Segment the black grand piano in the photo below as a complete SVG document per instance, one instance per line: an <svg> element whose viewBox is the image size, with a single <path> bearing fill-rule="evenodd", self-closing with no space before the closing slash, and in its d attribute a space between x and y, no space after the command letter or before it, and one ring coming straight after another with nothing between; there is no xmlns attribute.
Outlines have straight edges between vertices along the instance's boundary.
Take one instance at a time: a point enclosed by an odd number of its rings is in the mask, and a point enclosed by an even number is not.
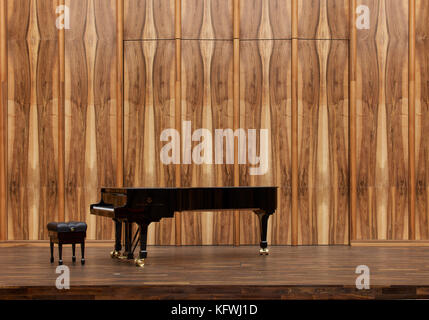
<svg viewBox="0 0 429 320"><path fill-rule="evenodd" d="M268 254L267 243L267 227L269 216L273 214L277 207L277 187L199 187L195 188L101 188L101 203L90 205L91 214L111 218L115 223L115 246L110 257L130 260L134 259L134 252L139 242L140 246L139 257L134 260L137 266L144 266L144 260L147 256L146 246L148 226L153 222L157 222L164 218L172 218L175 212L188 211L195 211L248 210L252 211L258 216L260 223L260 254ZM125 251L121 255L122 245L122 227L125 223L125 232L124 239ZM132 229L133 222L139 227L133 238Z"/></svg>

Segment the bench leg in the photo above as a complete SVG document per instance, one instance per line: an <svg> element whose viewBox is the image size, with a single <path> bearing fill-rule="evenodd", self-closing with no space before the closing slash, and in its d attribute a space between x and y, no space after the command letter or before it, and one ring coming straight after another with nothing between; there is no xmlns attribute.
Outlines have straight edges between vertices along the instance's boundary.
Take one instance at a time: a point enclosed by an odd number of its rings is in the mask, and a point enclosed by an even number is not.
<svg viewBox="0 0 429 320"><path fill-rule="evenodd" d="M75 244L72 244L72 261L73 263L76 262L75 249L76 248Z"/></svg>
<svg viewBox="0 0 429 320"><path fill-rule="evenodd" d="M53 263L54 261L54 244L51 240L50 243L50 254L51 254L50 258L50 262Z"/></svg>
<svg viewBox="0 0 429 320"><path fill-rule="evenodd" d="M81 264L84 265L85 263L85 259L84 255L85 251L85 242L82 242L81 245Z"/></svg>
<svg viewBox="0 0 429 320"><path fill-rule="evenodd" d="M62 255L62 245L61 241L58 245L59 257L59 265L62 265L63 264Z"/></svg>

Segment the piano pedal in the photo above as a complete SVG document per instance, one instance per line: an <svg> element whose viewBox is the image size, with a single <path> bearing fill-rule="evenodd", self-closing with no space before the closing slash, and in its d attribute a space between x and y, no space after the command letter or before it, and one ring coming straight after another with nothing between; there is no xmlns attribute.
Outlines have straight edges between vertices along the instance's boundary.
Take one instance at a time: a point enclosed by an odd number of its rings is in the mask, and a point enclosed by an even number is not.
<svg viewBox="0 0 429 320"><path fill-rule="evenodd" d="M137 267L144 267L145 263L145 259L135 259L134 261Z"/></svg>
<svg viewBox="0 0 429 320"><path fill-rule="evenodd" d="M112 259L116 259L120 257L121 255L122 254L118 251L115 250L111 252L110 255Z"/></svg>
<svg viewBox="0 0 429 320"><path fill-rule="evenodd" d="M259 254L262 255L269 255L269 251L268 248L262 248L259 250Z"/></svg>
<svg viewBox="0 0 429 320"><path fill-rule="evenodd" d="M129 259L127 254L120 254L118 257L119 260L131 260Z"/></svg>

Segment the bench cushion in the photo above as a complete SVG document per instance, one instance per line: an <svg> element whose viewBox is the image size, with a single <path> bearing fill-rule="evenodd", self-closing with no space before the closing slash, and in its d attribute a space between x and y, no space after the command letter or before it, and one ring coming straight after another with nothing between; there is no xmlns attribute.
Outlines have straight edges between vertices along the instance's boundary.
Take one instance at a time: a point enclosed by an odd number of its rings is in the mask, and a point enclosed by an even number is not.
<svg viewBox="0 0 429 320"><path fill-rule="evenodd" d="M60 232L86 232L87 228L87 224L84 222L51 222L49 223L48 223L47 227L49 231Z"/></svg>

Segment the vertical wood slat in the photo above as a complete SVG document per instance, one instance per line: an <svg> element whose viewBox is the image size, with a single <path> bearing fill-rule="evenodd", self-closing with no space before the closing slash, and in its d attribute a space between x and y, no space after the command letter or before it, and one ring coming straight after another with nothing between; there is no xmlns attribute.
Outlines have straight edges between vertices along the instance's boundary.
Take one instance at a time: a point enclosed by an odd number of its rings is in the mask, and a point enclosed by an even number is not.
<svg viewBox="0 0 429 320"><path fill-rule="evenodd" d="M65 148L65 129L64 125L65 115L64 110L65 112L65 29L60 29L58 36L58 42L59 48L58 52L59 56L59 92L58 115L58 221L65 221ZM58 6L65 5L65 0L58 0Z"/></svg>
<svg viewBox="0 0 429 320"><path fill-rule="evenodd" d="M408 38L409 42L408 55L409 66L408 75L408 137L408 153L409 151L408 161L409 193L408 200L409 204L408 211L409 216L408 219L408 240L416 240L415 219L416 189L415 160L415 104L416 100L415 95L415 48L416 44L415 31L416 33L415 24L415 0L409 0L409 19L408 23L409 31Z"/></svg>
<svg viewBox="0 0 429 320"><path fill-rule="evenodd" d="M349 142L350 154L350 229L349 234L350 240L356 240L356 204L357 194L356 183L357 179L356 162L356 47L357 43L356 34L357 31L356 26L356 0L350 0L350 44L349 42L350 47L349 51L350 59L349 69L350 67L349 77L350 81L349 86L350 93L349 94L349 116L350 144Z"/></svg>
<svg viewBox="0 0 429 320"><path fill-rule="evenodd" d="M233 5L233 84L233 128L234 132L239 128L240 110L240 0L234 0ZM234 137L234 186L239 186L239 180L240 178L239 173L238 156L239 152L238 147L238 137ZM234 212L234 227L233 242L235 246L240 245L240 212Z"/></svg>
<svg viewBox="0 0 429 320"><path fill-rule="evenodd" d="M181 32L182 28L181 17L181 0L175 0L175 51L176 49L175 58L176 77L175 82L175 129L181 134L181 118L182 120L181 111L182 102L181 93L181 58L182 60L181 51ZM176 246L180 246L182 243L182 226L181 224L182 216L180 212L175 213L175 242ZM181 187L181 165L177 163L175 170L175 183L176 187ZM181 145L181 141L179 144Z"/></svg>
<svg viewBox="0 0 429 320"><path fill-rule="evenodd" d="M429 14L429 1L421 0L416 0L415 7L415 36L416 42L415 59L415 119L416 169L416 176L415 227L416 240L425 240L429 239L429 137L428 139L429 128L429 31L427 27L427 21Z"/></svg>
<svg viewBox="0 0 429 320"><path fill-rule="evenodd" d="M357 116L357 183L356 240L408 240L409 201L408 126L408 22L408 1L396 0L358 0L356 5L366 5L370 7L371 28L367 30L360 30L357 34L357 72L356 76Z"/></svg>
<svg viewBox="0 0 429 320"><path fill-rule="evenodd" d="M187 0L182 2L182 60L182 121L191 121L191 131L184 130L182 135L184 148L191 145L185 143L191 142L193 147L197 146L196 141L191 141L191 133L200 128L204 128L204 134L210 132L210 137L205 135L203 139L210 139L212 147L215 142L215 129L233 128L233 42L228 34L232 34L232 2L221 0L203 1ZM205 213L186 212L182 213L182 226L183 244L191 245L229 244L233 244L233 218L231 214L209 210ZM233 164L228 164L224 160L222 165L217 165L215 159L215 153L204 151L205 163L198 164L193 161L188 161L187 155L191 156L191 148L184 150L181 183L182 187L211 186L233 186ZM192 157L195 161L195 148Z"/></svg>
<svg viewBox="0 0 429 320"><path fill-rule="evenodd" d="M90 215L88 208L90 203L96 202L99 196L99 187L104 186L115 186L117 181L117 120L116 116L117 108L117 78L116 23L116 1L92 0L65 0L70 9L71 21L71 28L65 31L65 142L65 184L66 188L65 197L66 220L79 219L88 221L88 238L111 239L113 235L113 226L111 221Z"/></svg>
<svg viewBox="0 0 429 320"><path fill-rule="evenodd" d="M292 180L292 204L291 227L291 241L292 245L298 245L298 38L298 0L292 0L292 51L291 62L292 68L291 72L292 78L291 88L292 108L291 112L292 114L292 120L291 129L292 127L291 137L292 141L291 152Z"/></svg>
<svg viewBox="0 0 429 320"><path fill-rule="evenodd" d="M6 186L7 182L7 167L6 163L7 145L7 99L7 22L6 24L7 16L7 11L6 0L0 0L0 241L8 239L7 228L8 224L7 217L7 190Z"/></svg>
<svg viewBox="0 0 429 320"><path fill-rule="evenodd" d="M116 89L117 93L116 100L116 116L117 124L116 142L117 146L116 173L116 181L117 187L122 187L124 182L124 142L123 105L123 87L124 65L123 66L124 57L124 0L116 0L116 52L117 50L116 59L117 63L116 82Z"/></svg>
<svg viewBox="0 0 429 320"><path fill-rule="evenodd" d="M159 159L162 142L160 139L161 133L164 129L176 127L175 117L177 102L175 98L177 88L176 73L176 46L174 36L175 30L175 0L126 0L124 4L124 31L124 137L124 186L129 187L172 187L177 186L175 181L177 177L176 165L164 165ZM164 219L158 223L154 223L149 227L148 238L148 244L169 245L176 244L176 224L174 219Z"/></svg>
<svg viewBox="0 0 429 320"><path fill-rule="evenodd" d="M348 113L349 109L348 98L348 42L344 40L318 40L299 40L298 69L298 85L299 97L298 101L299 169L298 173L299 185L299 243L307 245L327 244L347 244L349 240L349 195L349 172L348 155L349 133L348 128L349 120Z"/></svg>
<svg viewBox="0 0 429 320"><path fill-rule="evenodd" d="M7 1L8 9L8 32L7 36L9 56L8 63L8 112L8 178L8 229L9 239L46 239L47 235L45 226L47 221L58 219L58 121L58 31L55 27L55 9L57 5L57 0L49 1Z"/></svg>
<svg viewBox="0 0 429 320"><path fill-rule="evenodd" d="M97 174L88 175L89 167L97 171L96 159L95 122L94 99L90 91L91 68L94 49L92 45L96 42L85 42L85 32L88 37L95 38L91 29L86 31L85 26L89 27L90 22L87 26L89 2L85 1L77 1L65 0L65 4L70 10L70 23L73 27L64 31L65 52L64 63L65 67L64 76L65 95L64 114L64 129L65 195L65 220L88 221L88 239L96 239L96 221L95 216L87 216L87 206L97 197L96 190L90 190L97 187Z"/></svg>

